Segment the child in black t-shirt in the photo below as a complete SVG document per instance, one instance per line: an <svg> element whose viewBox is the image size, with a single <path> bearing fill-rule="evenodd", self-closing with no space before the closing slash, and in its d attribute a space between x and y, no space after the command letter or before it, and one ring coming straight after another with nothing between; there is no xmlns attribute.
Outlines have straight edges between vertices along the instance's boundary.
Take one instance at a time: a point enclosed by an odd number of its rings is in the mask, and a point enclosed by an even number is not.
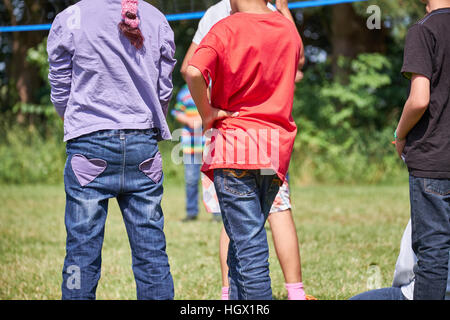
<svg viewBox="0 0 450 320"><path fill-rule="evenodd" d="M398 153L407 164L410 175L410 193L412 228L412 243L418 262L414 292L414 299L444 299L446 290L450 244L450 37L450 0L422 0L427 6L428 14L420 21L411 27L406 38L402 75L411 80L411 91L395 133L396 147Z"/></svg>

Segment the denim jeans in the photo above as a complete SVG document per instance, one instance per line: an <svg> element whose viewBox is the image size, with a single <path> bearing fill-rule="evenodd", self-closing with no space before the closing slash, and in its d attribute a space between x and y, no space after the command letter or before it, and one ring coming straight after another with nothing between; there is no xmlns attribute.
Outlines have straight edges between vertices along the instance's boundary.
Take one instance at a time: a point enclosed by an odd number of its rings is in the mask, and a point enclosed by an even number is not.
<svg viewBox="0 0 450 320"><path fill-rule="evenodd" d="M202 153L198 154L185 154L183 158L184 161L185 177L186 207L187 216L192 217L197 217L199 210L198 201L199 195L199 191L200 171L202 163Z"/></svg>
<svg viewBox="0 0 450 320"><path fill-rule="evenodd" d="M225 229L230 239L227 262L229 269L229 279L230 287L229 296L230 300L265 300L272 299L271 281L269 273L269 251L266 232L264 226L273 202L281 184L281 180L275 175L261 175L260 170L215 169L214 174L214 184L216 189Z"/></svg>
<svg viewBox="0 0 450 320"><path fill-rule="evenodd" d="M383 288L372 290L365 292L359 294L349 299L352 300L407 300L406 298L399 287L386 287L388 288Z"/></svg>
<svg viewBox="0 0 450 320"><path fill-rule="evenodd" d="M412 246L418 260L415 271L414 300L427 300L444 299L446 291L447 282L450 244L450 180L444 179L433 179L421 178L410 176L410 191L412 234Z"/></svg>
<svg viewBox="0 0 450 320"><path fill-rule="evenodd" d="M63 270L62 299L95 299L97 286L101 272L101 253L104 236L109 199L115 197L120 207L128 236L132 254L132 267L135 279L138 299L173 299L174 288L167 255L165 235L163 230L164 218L161 206L161 200L163 193L163 185L162 162L157 143L157 131L151 130L110 130L100 131L67 141L67 159L64 175L66 198L65 224L67 233L66 254Z"/></svg>

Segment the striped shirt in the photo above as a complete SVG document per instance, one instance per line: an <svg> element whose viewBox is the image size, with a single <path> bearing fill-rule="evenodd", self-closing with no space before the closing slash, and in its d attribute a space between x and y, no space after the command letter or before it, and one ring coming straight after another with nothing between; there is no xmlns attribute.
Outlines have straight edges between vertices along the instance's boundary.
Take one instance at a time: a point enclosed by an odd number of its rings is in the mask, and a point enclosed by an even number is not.
<svg viewBox="0 0 450 320"><path fill-rule="evenodd" d="M203 153L204 139L201 128L195 130L185 125L183 128L182 136L181 137L182 149L184 154L192 154ZM199 117L199 113L190 93L187 85L184 85L179 92L177 96L177 102L174 108L171 113L176 119L181 113L188 117Z"/></svg>

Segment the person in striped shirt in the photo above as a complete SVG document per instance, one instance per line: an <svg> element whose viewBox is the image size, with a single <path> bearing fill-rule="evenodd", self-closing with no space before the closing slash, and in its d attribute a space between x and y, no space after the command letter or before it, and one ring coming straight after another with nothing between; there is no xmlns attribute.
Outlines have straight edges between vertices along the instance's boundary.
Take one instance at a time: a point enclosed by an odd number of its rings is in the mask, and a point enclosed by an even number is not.
<svg viewBox="0 0 450 320"><path fill-rule="evenodd" d="M186 209L186 216L182 221L192 221L197 219L199 209L198 204L198 188L200 177L200 169L202 162L203 142L202 127L202 121L188 88L185 84L179 92L177 96L177 102L171 113L177 121L184 125L182 129L181 138L181 142L185 175Z"/></svg>

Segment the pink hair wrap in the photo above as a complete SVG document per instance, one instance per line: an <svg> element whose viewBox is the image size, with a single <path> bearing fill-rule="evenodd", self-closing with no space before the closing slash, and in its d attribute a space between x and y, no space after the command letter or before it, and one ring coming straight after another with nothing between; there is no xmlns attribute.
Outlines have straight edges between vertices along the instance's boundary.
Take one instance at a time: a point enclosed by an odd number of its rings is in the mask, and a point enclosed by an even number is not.
<svg viewBox="0 0 450 320"><path fill-rule="evenodd" d="M124 23L128 25L132 28L137 28L139 25L140 21L138 17L137 18L138 4L138 0L122 0L122 17L124 21Z"/></svg>

